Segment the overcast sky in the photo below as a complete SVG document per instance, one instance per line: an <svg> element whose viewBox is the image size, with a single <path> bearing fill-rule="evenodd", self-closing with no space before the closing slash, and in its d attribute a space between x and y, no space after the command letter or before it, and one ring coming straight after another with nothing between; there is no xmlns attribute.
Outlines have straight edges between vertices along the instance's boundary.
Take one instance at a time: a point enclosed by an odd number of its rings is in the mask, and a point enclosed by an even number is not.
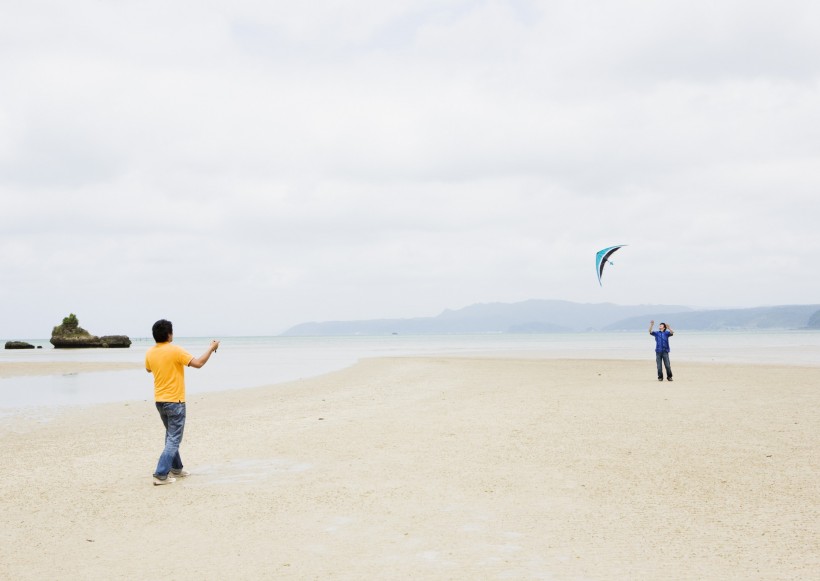
<svg viewBox="0 0 820 581"><path fill-rule="evenodd" d="M703 308L820 303L818 260L820 200L820 3L806 1L584 1L362 0L295 2L230 0L154 1L32 1L0 5L0 338L44 338L71 311L92 333L148 336L156 318L170 318L179 336L275 334L304 321L428 316L480 302L512 302L535 298L626 304L667 303ZM629 244L615 255L600 288L595 273L595 251L614 244Z"/></svg>

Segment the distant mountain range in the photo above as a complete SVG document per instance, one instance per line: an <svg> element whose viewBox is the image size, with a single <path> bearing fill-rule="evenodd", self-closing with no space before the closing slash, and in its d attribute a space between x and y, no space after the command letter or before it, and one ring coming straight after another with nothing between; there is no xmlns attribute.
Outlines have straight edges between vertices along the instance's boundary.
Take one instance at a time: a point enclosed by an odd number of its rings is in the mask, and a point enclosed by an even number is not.
<svg viewBox="0 0 820 581"><path fill-rule="evenodd" d="M283 336L327 336L404 334L415 335L493 333L559 333L601 331L634 331L647 327L650 319L668 322L674 329L705 330L760 330L820 328L820 304L715 310L695 310L681 305L652 305L622 306L609 303L585 304L555 300L530 300L516 303L497 303L477 304L456 310L446 310L434 317L348 321L309 322L297 325L284 332Z"/></svg>

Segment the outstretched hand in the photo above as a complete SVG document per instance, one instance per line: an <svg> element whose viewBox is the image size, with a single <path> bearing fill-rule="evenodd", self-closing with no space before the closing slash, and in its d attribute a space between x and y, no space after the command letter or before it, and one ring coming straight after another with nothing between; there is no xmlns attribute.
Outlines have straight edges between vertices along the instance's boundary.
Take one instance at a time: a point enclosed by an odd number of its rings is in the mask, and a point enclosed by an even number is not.
<svg viewBox="0 0 820 581"><path fill-rule="evenodd" d="M207 362L212 354L216 352L220 342L216 340L212 340L207 349L201 356L192 359L188 364L190 367L199 368L203 367Z"/></svg>

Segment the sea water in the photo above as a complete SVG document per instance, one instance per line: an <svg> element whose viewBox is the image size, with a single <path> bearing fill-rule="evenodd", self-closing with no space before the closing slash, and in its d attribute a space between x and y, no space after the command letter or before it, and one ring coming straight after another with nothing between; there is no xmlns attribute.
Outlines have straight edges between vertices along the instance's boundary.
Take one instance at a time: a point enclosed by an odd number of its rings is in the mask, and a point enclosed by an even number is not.
<svg viewBox="0 0 820 581"><path fill-rule="evenodd" d="M650 373L654 373L654 339L644 332L616 333L439 335L435 336L271 337L231 337L222 339L219 349L203 369L186 369L186 388L189 396L199 393L255 387L316 376L349 366L362 358L417 356L494 356L514 358L646 360ZM134 370L86 372L0 379L0 416L25 407L78 405L135 400L153 401L153 379L143 368L145 352L155 342L144 338L135 340L129 349L53 349L47 340L28 341L41 349L0 351L0 362L130 362L136 365ZM671 339L673 367L690 360L699 362L820 366L820 331L783 331L776 332L679 332ZM174 341L197 357L206 350L210 338L180 338Z"/></svg>

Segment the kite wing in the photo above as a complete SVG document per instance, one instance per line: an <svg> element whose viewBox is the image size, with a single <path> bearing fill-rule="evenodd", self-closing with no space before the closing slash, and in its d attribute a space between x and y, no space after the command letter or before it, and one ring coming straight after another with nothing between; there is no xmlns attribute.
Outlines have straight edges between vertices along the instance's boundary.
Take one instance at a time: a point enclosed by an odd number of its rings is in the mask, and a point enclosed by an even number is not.
<svg viewBox="0 0 820 581"><path fill-rule="evenodd" d="M611 255L625 245L617 245L600 250L596 255L596 269L599 283L602 287L601 278L605 264L610 261L608 260Z"/></svg>

